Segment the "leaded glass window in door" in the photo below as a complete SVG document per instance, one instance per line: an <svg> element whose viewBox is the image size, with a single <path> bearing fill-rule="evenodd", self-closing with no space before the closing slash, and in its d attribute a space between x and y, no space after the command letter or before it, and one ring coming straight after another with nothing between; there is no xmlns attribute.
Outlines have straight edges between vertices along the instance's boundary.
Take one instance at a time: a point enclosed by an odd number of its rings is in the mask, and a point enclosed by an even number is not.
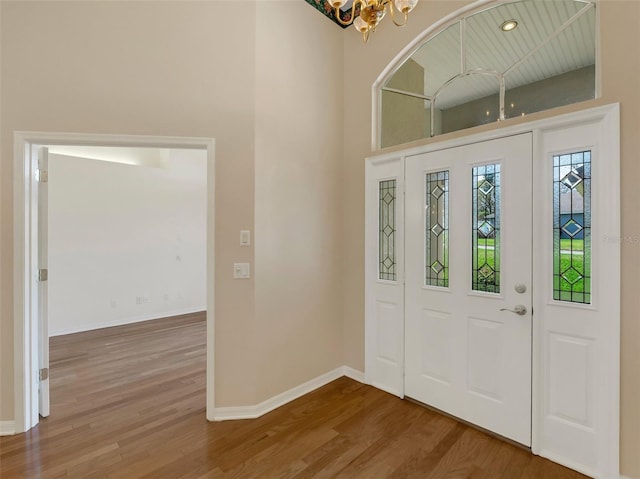
<svg viewBox="0 0 640 479"><path fill-rule="evenodd" d="M394 281L396 280L395 243L396 229L395 213L396 199L396 179L379 181L379 255L378 259L379 267L379 279Z"/></svg>
<svg viewBox="0 0 640 479"><path fill-rule="evenodd" d="M500 293L500 164L488 164L473 167L472 176L472 290L493 293Z"/></svg>
<svg viewBox="0 0 640 479"><path fill-rule="evenodd" d="M426 174L425 205L425 285L443 287L449 287L449 171L441 171L432 173Z"/></svg>
<svg viewBox="0 0 640 479"><path fill-rule="evenodd" d="M553 235L553 264L553 299L577 303L591 303L591 151L583 151L554 156L553 161L554 180L553 187Z"/></svg>

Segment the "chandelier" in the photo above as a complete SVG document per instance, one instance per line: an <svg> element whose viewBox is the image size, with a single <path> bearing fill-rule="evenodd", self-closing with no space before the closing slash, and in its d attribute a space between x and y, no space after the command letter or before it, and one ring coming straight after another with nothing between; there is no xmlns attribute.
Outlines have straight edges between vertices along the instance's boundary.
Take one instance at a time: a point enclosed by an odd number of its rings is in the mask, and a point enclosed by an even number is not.
<svg viewBox="0 0 640 479"><path fill-rule="evenodd" d="M419 0L354 0L351 12L351 17L347 22L343 21L340 15L340 8L346 4L348 0L326 0L335 11L335 16L340 24L347 26L353 23L354 27L363 34L363 41L367 42L370 32L375 30L377 25L387 13L387 6L393 22L396 26L404 26L408 19L408 14L415 6ZM396 16L398 13L403 15L403 19L396 21ZM358 6L360 15L356 16Z"/></svg>

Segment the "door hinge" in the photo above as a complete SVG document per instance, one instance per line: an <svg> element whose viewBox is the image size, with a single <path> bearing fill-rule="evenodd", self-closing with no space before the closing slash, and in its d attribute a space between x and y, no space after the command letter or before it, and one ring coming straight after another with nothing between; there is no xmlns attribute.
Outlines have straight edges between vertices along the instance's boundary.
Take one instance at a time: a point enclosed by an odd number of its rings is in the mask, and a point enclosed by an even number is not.
<svg viewBox="0 0 640 479"><path fill-rule="evenodd" d="M47 380L49 377L49 368L43 368L39 370L39 380L42 381Z"/></svg>
<svg viewBox="0 0 640 479"><path fill-rule="evenodd" d="M47 183L48 181L48 171L46 170L37 170L36 173L36 180L40 183Z"/></svg>
<svg viewBox="0 0 640 479"><path fill-rule="evenodd" d="M48 280L48 269L39 269L38 272L38 280L39 282L43 282Z"/></svg>

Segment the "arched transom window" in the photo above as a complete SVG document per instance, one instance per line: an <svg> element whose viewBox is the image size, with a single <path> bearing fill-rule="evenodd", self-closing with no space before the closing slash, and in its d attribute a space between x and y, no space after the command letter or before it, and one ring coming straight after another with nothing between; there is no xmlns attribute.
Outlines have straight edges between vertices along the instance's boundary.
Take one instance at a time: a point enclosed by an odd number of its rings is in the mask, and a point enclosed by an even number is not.
<svg viewBox="0 0 640 479"><path fill-rule="evenodd" d="M595 0L523 0L506 2L465 16L432 35L382 83L380 90L380 147L386 147L595 98L596 88L596 29Z"/></svg>

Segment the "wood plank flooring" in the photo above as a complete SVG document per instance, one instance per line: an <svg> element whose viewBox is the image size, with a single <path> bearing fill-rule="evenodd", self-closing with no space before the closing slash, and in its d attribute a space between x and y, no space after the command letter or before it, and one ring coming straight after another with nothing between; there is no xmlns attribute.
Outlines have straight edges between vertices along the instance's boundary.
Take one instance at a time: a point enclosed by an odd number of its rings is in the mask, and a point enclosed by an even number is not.
<svg viewBox="0 0 640 479"><path fill-rule="evenodd" d="M0 475L2 479L25 478L198 478L202 479L233 478L330 478L509 479L579 479L585 477L431 410L343 377L256 420L208 423L205 418L205 323L203 313L51 338L51 416L26 434L0 438Z"/></svg>

